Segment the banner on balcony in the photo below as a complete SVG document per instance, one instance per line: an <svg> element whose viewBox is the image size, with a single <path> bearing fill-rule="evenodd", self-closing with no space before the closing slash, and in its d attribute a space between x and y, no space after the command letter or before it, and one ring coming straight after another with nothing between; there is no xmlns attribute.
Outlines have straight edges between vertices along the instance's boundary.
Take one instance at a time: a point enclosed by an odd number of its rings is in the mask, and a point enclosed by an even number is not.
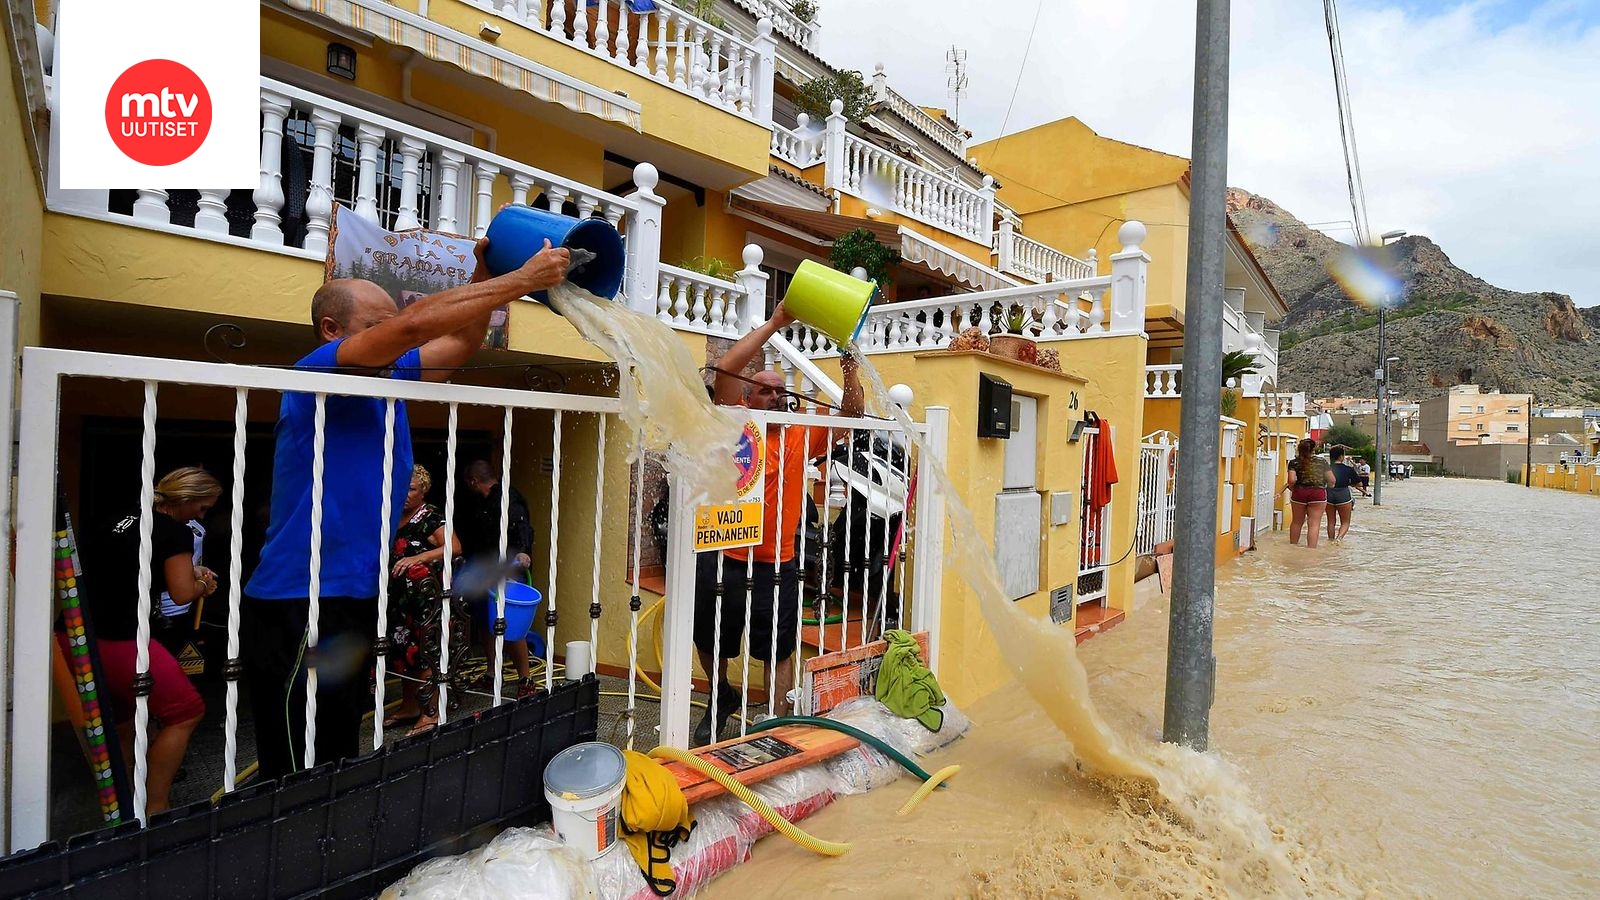
<svg viewBox="0 0 1600 900"><path fill-rule="evenodd" d="M732 503L696 506L694 548L696 552L752 546L762 543L764 529L766 461L765 421L753 414L745 424L738 444L733 453L733 463L736 469L736 494Z"/></svg>
<svg viewBox="0 0 1600 900"><path fill-rule="evenodd" d="M469 282L476 268L472 239L424 229L393 232L345 207L336 205L325 268L325 280L340 278L359 278L375 282L394 298L397 308L402 309L421 297ZM494 311L483 345L485 349L505 349L508 345L509 306Z"/></svg>

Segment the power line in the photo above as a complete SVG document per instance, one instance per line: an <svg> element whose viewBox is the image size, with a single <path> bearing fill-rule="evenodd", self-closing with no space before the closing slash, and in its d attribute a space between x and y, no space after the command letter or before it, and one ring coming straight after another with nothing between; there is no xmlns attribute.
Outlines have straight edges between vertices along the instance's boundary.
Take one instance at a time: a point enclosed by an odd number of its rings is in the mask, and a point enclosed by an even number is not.
<svg viewBox="0 0 1600 900"><path fill-rule="evenodd" d="M1326 28L1329 44L1347 183L1347 191L1352 213L1354 228L1359 244L1370 244L1370 227L1367 219L1364 189L1356 144L1352 109L1348 89L1348 82L1335 0L1323 0Z"/></svg>

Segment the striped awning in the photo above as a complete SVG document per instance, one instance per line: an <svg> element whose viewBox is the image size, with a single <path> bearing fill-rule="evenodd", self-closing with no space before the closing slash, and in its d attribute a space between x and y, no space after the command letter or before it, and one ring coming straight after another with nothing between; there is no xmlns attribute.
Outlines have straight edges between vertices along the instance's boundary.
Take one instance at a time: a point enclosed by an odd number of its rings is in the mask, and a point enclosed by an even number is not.
<svg viewBox="0 0 1600 900"><path fill-rule="evenodd" d="M290 7L326 17L331 21L395 45L411 48L433 60L454 65L474 75L489 78L509 88L575 111L642 131L640 105L615 94L446 27L381 0L285 0Z"/></svg>
<svg viewBox="0 0 1600 900"><path fill-rule="evenodd" d="M978 290L994 290L1018 286L1020 283L935 241L903 226L900 230L902 259L907 262L920 264Z"/></svg>

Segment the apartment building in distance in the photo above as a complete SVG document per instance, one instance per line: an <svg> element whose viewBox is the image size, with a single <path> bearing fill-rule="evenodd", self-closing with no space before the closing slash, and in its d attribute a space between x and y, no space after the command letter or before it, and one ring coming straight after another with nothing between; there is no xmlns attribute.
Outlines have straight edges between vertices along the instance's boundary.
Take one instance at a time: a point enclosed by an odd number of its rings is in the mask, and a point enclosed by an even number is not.
<svg viewBox="0 0 1600 900"><path fill-rule="evenodd" d="M1491 444L1523 444L1527 442L1527 431L1532 398L1530 394L1506 394L1495 391L1485 391L1476 383L1452 386L1447 395L1420 403L1422 439L1437 449L1447 444L1462 445Z"/></svg>

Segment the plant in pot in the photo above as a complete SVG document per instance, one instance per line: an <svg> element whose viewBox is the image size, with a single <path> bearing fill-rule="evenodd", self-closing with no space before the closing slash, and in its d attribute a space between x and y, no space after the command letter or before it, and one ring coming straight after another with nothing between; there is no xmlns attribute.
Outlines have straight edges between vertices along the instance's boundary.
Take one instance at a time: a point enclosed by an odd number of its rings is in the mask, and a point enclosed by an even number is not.
<svg viewBox="0 0 1600 900"><path fill-rule="evenodd" d="M1028 336L1028 328L1031 324L1031 316L1025 308L1013 305L1007 310L1002 318L1005 329L1005 333L993 336L990 340L990 353L1031 364L1037 364L1038 350L1036 343Z"/></svg>
<svg viewBox="0 0 1600 900"><path fill-rule="evenodd" d="M1254 355L1245 351L1230 351L1225 353L1222 360L1221 377L1220 411L1223 416L1232 418L1237 409L1240 394L1237 388L1245 376L1257 373L1259 369L1259 363Z"/></svg>
<svg viewBox="0 0 1600 900"><path fill-rule="evenodd" d="M793 16L802 22L809 23L813 21L818 11L817 4L808 0L795 0L790 5L790 11Z"/></svg>
<svg viewBox="0 0 1600 900"><path fill-rule="evenodd" d="M870 230L858 227L835 238L830 254L830 264L832 268L847 273L858 267L866 271L868 280L876 282L880 291L893 282L890 273L891 267L899 262L900 256L896 249L880 243Z"/></svg>

